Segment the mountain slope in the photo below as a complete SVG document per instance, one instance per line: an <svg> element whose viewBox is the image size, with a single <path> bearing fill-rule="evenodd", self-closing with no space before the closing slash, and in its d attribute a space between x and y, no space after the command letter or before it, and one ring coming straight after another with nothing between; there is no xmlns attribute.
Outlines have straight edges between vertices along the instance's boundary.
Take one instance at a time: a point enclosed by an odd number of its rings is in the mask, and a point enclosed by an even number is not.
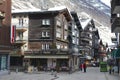
<svg viewBox="0 0 120 80"><path fill-rule="evenodd" d="M99 0L12 0L13 3L12 8L13 9L26 9L30 8L31 10L31 6L34 10L35 8L44 9L51 8L51 7L63 5L67 7L70 11L74 11L73 10L77 12L79 16L81 12L85 12L87 13L94 19L103 25L106 26L110 27L110 8Z"/></svg>

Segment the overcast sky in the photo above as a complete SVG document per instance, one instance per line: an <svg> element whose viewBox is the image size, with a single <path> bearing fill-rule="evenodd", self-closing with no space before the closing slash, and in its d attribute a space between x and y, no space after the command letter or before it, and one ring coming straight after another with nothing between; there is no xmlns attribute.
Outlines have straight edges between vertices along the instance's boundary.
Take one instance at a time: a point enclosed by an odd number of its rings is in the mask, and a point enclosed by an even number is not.
<svg viewBox="0 0 120 80"><path fill-rule="evenodd" d="M110 0L100 0L103 2L107 5L110 6Z"/></svg>

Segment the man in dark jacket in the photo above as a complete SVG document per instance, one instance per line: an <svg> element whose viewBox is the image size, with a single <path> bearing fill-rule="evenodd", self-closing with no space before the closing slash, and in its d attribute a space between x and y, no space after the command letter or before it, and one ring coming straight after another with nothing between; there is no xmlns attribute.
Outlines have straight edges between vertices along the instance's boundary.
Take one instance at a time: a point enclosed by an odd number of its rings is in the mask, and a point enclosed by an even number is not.
<svg viewBox="0 0 120 80"><path fill-rule="evenodd" d="M86 71L86 63L84 61L83 67L85 73Z"/></svg>

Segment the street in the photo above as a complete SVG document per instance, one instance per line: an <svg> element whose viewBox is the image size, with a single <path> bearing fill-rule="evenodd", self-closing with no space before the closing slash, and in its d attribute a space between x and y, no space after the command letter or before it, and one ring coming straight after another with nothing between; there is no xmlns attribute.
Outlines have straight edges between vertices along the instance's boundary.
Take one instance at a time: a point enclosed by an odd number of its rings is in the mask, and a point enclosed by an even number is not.
<svg viewBox="0 0 120 80"><path fill-rule="evenodd" d="M120 78L120 74L118 77L118 74L111 74L111 75L107 72L100 72L98 67L89 67L91 68L87 68L87 72L86 73L79 71L75 72L71 74L69 74L65 72L56 73L58 74L56 75L51 75L51 72L46 72L32 73L25 73L19 72L17 73L13 72L12 71L10 75L6 75L0 76L0 80L119 80Z"/></svg>

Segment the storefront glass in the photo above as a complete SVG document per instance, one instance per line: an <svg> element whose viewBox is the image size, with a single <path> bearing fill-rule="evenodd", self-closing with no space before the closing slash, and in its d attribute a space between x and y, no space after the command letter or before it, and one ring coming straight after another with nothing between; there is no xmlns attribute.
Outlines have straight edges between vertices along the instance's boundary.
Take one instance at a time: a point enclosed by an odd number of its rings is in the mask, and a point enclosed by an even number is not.
<svg viewBox="0 0 120 80"><path fill-rule="evenodd" d="M0 55L0 70L6 70L7 68L7 55Z"/></svg>

